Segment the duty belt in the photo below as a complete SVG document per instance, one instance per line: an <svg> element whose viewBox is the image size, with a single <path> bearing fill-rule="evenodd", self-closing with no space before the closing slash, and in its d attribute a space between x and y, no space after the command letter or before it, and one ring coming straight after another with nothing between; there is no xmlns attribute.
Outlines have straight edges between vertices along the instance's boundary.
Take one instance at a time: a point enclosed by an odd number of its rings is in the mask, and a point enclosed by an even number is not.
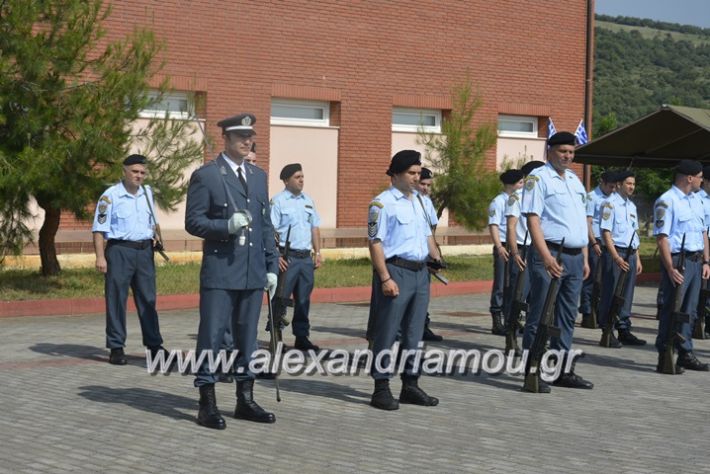
<svg viewBox="0 0 710 474"><path fill-rule="evenodd" d="M546 240L546 244L549 249L555 251L560 251L564 254L571 255L578 255L582 252L582 248L578 248L560 247L562 245L547 241Z"/></svg>
<svg viewBox="0 0 710 474"><path fill-rule="evenodd" d="M694 261L699 261L703 259L703 252L701 251L684 251L685 257L687 260ZM680 251L675 253L671 253L672 257L675 257L680 255Z"/></svg>
<svg viewBox="0 0 710 474"><path fill-rule="evenodd" d="M399 267L414 271L418 271L423 269L425 267L425 263L416 261L409 260L394 256L389 258L384 261L387 263L389 263Z"/></svg>
<svg viewBox="0 0 710 474"><path fill-rule="evenodd" d="M134 241L115 239L110 239L107 245L117 245L127 247L134 249L142 250L143 249L152 247L152 240L150 239L142 240L138 241Z"/></svg>
<svg viewBox="0 0 710 474"><path fill-rule="evenodd" d="M290 249L289 252L289 257L300 258L310 258L311 256L311 250L304 250ZM285 251L285 247L279 247L279 252L283 255Z"/></svg>

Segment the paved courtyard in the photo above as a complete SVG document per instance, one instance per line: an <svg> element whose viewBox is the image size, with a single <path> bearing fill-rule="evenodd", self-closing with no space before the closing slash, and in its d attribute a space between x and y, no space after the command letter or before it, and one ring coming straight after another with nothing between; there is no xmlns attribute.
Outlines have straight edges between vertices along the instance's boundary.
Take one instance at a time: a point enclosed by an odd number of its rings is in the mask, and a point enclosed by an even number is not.
<svg viewBox="0 0 710 474"><path fill-rule="evenodd" d="M425 376L420 385L441 400L434 408L404 405L396 412L382 412L367 405L373 384L368 376L283 376L280 381L282 403L276 403L273 381L257 381L255 399L278 417L275 425L262 425L234 419L234 385L218 384L218 403L228 423L225 431L206 430L195 423L198 393L190 376L147 374L136 315L129 315L128 366L110 366L106 361L103 315L62 317L0 318L0 472L225 472L404 472L709 472L710 374L687 372L679 377L655 374L656 353L652 346L605 349L598 347L599 330L575 329L575 347L586 352L576 371L596 384L592 392L558 388L548 395L520 393L522 377L510 375ZM433 329L446 339L430 347L484 350L503 347L504 339L490 334L487 294L433 299L431 306ZM369 308L363 304L317 304L312 309L312 340L322 347L352 350L366 347L362 337ZM198 317L196 311L162 312L161 325L167 348L194 349ZM634 322L637 334L651 342L655 334L655 289L638 288ZM696 341L696 353L703 361L710 361L710 341ZM393 393L398 394L400 382L393 381ZM294 341L287 333L285 343Z"/></svg>

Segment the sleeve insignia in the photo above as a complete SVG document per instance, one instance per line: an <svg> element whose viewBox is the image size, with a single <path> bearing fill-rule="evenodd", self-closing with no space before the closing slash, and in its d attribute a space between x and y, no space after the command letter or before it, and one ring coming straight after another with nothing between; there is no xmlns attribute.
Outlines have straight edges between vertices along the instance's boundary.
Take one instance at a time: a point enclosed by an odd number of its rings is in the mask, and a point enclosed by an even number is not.
<svg viewBox="0 0 710 474"><path fill-rule="evenodd" d="M607 210L603 212L602 216L603 220L608 220L610 218L611 214L611 212Z"/></svg>
<svg viewBox="0 0 710 474"><path fill-rule="evenodd" d="M368 237L373 238L377 235L378 229L378 224L380 212L383 207L383 205L377 201L373 201L370 206L368 217Z"/></svg>
<svg viewBox="0 0 710 474"><path fill-rule="evenodd" d="M97 220L99 224L104 224L106 221L106 214L99 214Z"/></svg>
<svg viewBox="0 0 710 474"><path fill-rule="evenodd" d="M664 224L664 220L662 219L657 219L655 222L655 226L659 228L663 227Z"/></svg>
<svg viewBox="0 0 710 474"><path fill-rule="evenodd" d="M370 203L370 207L375 206L380 207L378 208L383 208L384 206L381 202L377 201L373 201Z"/></svg>
<svg viewBox="0 0 710 474"><path fill-rule="evenodd" d="M662 207L663 208L668 208L668 204L663 201L658 201L656 204L656 208Z"/></svg>
<svg viewBox="0 0 710 474"><path fill-rule="evenodd" d="M99 202L105 202L107 204L111 204L111 201L109 197L105 195L103 195L99 200Z"/></svg>
<svg viewBox="0 0 710 474"><path fill-rule="evenodd" d="M496 215L496 211L494 207L491 207L489 210L489 215L490 217L494 217Z"/></svg>
<svg viewBox="0 0 710 474"><path fill-rule="evenodd" d="M508 200L507 204L510 206L514 205L518 198L516 194L511 194Z"/></svg>
<svg viewBox="0 0 710 474"><path fill-rule="evenodd" d="M525 189L528 191L532 191L534 188L537 180L537 176L529 176L526 181L525 184Z"/></svg>
<svg viewBox="0 0 710 474"><path fill-rule="evenodd" d="M100 202L98 208L99 214L105 216L107 208L108 208L108 204L107 204L104 202Z"/></svg>
<svg viewBox="0 0 710 474"><path fill-rule="evenodd" d="M661 207L657 206L655 210L655 216L657 221L660 220L662 221L665 215L666 209L663 207Z"/></svg>

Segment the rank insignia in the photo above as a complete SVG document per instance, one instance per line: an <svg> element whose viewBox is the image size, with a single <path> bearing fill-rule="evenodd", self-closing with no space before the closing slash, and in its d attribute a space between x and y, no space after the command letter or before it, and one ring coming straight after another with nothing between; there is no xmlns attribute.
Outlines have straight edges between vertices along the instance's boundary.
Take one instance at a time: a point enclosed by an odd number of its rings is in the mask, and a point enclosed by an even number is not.
<svg viewBox="0 0 710 474"><path fill-rule="evenodd" d="M655 226L659 228L664 226L664 221L663 219L659 219L655 221Z"/></svg>
<svg viewBox="0 0 710 474"><path fill-rule="evenodd" d="M106 214L99 214L97 220L99 224L104 224L106 221Z"/></svg>
<svg viewBox="0 0 710 474"><path fill-rule="evenodd" d="M368 217L368 237L373 238L377 235L378 229L378 224L380 211L383 207L383 204L377 201L371 202Z"/></svg>
<svg viewBox="0 0 710 474"><path fill-rule="evenodd" d="M495 208L490 208L489 211L489 217L494 217L496 215L496 211Z"/></svg>

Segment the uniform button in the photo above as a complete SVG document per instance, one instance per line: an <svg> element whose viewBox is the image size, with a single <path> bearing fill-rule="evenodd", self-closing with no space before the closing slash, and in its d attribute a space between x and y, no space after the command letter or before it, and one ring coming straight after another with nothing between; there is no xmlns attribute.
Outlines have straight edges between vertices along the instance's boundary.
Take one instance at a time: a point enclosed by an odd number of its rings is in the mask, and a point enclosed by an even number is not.
<svg viewBox="0 0 710 474"><path fill-rule="evenodd" d="M213 252L216 253L219 251L216 249L214 249Z"/></svg>
<svg viewBox="0 0 710 474"><path fill-rule="evenodd" d="M250 200L248 197L247 200L246 200L248 204L250 201Z"/></svg>
<svg viewBox="0 0 710 474"><path fill-rule="evenodd" d="M250 242L249 245L251 248L253 245L253 243Z"/></svg>
<svg viewBox="0 0 710 474"><path fill-rule="evenodd" d="M248 231L251 232L252 230L251 226L250 228L249 226Z"/></svg>
<svg viewBox="0 0 710 474"><path fill-rule="evenodd" d="M227 207L227 203L226 202L222 205L225 207Z"/></svg>

